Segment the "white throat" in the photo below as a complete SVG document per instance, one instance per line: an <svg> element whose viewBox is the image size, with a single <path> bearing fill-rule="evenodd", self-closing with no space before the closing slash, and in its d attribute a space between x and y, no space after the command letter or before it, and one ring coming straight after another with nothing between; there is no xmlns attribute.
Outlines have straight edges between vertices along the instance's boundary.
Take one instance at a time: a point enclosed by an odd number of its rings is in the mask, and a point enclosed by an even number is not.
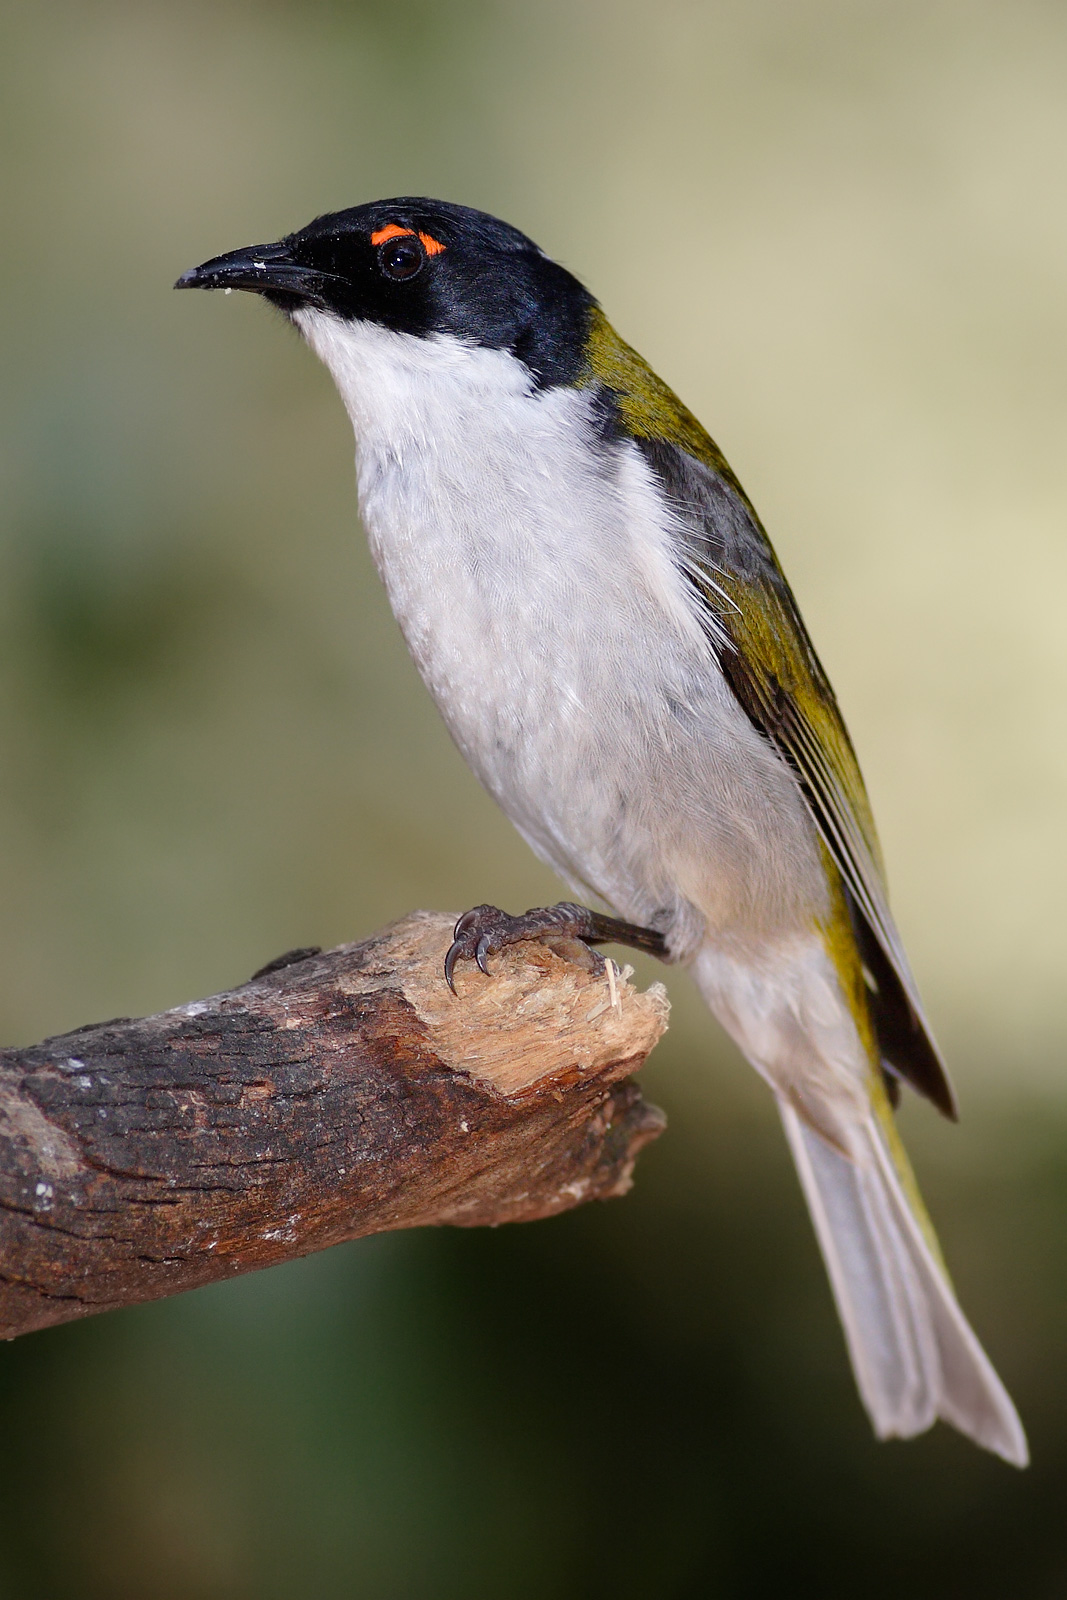
<svg viewBox="0 0 1067 1600"><path fill-rule="evenodd" d="M558 599L567 613L575 612L576 583L589 606L618 588L624 613L631 615L636 591L655 590L658 601L692 642L703 645L701 627L670 550L669 517L635 449L607 453L596 436L592 391L561 387L538 391L527 367L509 352L473 346L449 335L419 337L305 308L294 314L295 323L333 376L354 427L360 507L372 550L409 643L423 666L412 630L411 589L464 576L464 608L481 599L482 615L466 612L467 622L493 628L498 607L542 610Z"/></svg>
<svg viewBox="0 0 1067 1600"><path fill-rule="evenodd" d="M419 336L393 331L368 322L347 322L330 313L305 308L294 313L293 321L332 375L354 426L358 448L373 447L376 434L399 446L406 442L430 445L427 428L437 429L451 418L450 434L462 420L484 419L484 408L506 397L529 396L533 385L526 367L507 352L475 347L448 335Z"/></svg>

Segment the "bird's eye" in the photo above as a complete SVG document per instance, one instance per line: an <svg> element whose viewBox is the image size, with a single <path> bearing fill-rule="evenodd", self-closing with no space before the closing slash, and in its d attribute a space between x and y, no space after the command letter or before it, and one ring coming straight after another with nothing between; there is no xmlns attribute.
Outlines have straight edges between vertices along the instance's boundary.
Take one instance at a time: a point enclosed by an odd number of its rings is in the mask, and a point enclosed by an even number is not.
<svg viewBox="0 0 1067 1600"><path fill-rule="evenodd" d="M382 243L378 251L379 268L386 277L398 281L410 279L420 271L426 260L426 251L417 236L402 236L392 238Z"/></svg>

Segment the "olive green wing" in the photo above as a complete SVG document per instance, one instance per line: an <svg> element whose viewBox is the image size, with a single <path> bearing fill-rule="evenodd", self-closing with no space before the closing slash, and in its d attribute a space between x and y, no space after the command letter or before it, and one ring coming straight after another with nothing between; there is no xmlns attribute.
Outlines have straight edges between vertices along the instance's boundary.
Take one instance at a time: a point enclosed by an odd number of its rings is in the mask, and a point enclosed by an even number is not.
<svg viewBox="0 0 1067 1600"><path fill-rule="evenodd" d="M948 1116L956 1116L954 1095L930 1031L888 902L878 841L858 762L834 696L770 543L748 499L713 440L641 358L621 341L599 311L594 312L589 344L590 376L611 397L624 432L633 438L675 510L680 565L701 603L709 638L728 683L751 722L790 767L826 847L839 871L868 990L867 1005L882 1060L892 1074L906 1079Z"/></svg>
<svg viewBox="0 0 1067 1600"><path fill-rule="evenodd" d="M693 469L689 468L685 507L690 527L695 507L701 507L701 537L684 539L683 568L708 617L709 637L727 681L750 720L791 768L825 845L840 873L868 990L867 1004L883 1063L954 1118L955 1098L923 1012L921 1000L889 906L879 845L859 765L835 697L767 537L739 488L720 477L694 496Z"/></svg>

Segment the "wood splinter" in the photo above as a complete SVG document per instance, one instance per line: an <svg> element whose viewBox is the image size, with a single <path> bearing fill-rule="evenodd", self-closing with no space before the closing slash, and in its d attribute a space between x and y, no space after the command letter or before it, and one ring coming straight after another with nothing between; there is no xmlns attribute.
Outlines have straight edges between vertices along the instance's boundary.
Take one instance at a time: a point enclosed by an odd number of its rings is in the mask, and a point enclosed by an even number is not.
<svg viewBox="0 0 1067 1600"><path fill-rule="evenodd" d="M638 1151L662 1131L666 1120L630 1079L666 1028L668 1004L662 984L639 993L618 969L593 971L538 944L523 944L495 957L490 978L463 963L451 996L441 972L454 918L420 911L364 942L322 953L294 952L236 989L142 1020L117 1019L0 1055L0 1336L7 1337L115 1307L162 1297L371 1233L434 1224L477 1226L543 1218L590 1200L626 1193Z"/></svg>

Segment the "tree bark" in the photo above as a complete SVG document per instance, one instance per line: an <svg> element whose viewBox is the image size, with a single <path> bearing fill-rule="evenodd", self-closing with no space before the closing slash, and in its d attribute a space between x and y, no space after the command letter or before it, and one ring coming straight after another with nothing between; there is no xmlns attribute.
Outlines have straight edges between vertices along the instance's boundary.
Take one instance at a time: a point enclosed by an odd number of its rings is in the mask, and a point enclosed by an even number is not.
<svg viewBox="0 0 1067 1600"><path fill-rule="evenodd" d="M0 1336L8 1338L46 1325L178 1292L374 1232L442 1223L471 1227L546 1217L586 1201L626 1193L637 1152L663 1129L664 1119L629 1079L666 1027L667 1003L661 984L639 993L617 969L593 970L586 952L527 943L494 958L491 976L461 963L453 997L441 974L453 922L442 914L418 912L368 941L274 965L237 989L142 1020L117 1019L0 1055Z"/></svg>

